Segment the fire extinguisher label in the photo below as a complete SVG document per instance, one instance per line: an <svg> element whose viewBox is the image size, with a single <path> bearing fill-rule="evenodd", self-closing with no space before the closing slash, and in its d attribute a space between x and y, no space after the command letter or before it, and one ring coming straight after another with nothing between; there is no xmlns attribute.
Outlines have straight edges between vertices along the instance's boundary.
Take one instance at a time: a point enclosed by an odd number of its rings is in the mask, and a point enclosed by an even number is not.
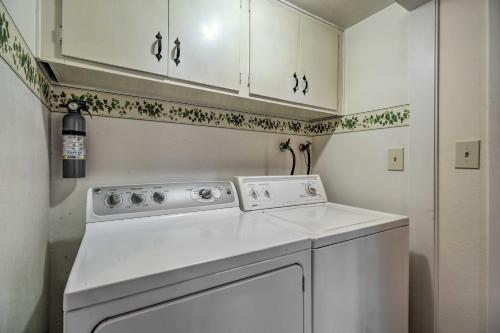
<svg viewBox="0 0 500 333"><path fill-rule="evenodd" d="M68 159L85 160L86 156L85 136L75 135L63 135L63 159L68 160Z"/></svg>

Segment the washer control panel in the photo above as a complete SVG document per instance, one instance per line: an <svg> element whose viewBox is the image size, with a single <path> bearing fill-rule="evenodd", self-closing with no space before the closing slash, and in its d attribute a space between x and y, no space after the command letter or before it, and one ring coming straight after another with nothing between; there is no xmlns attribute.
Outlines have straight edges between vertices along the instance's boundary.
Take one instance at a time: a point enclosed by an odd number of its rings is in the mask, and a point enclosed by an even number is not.
<svg viewBox="0 0 500 333"><path fill-rule="evenodd" d="M125 214L129 214L146 213L145 216L156 215L155 212L168 214L169 212L190 211L220 208L221 205L225 206L229 205L238 206L238 201L234 185L230 182L196 182L194 183L177 183L155 184L122 186L102 187L95 187L89 190L89 198L91 201L92 213L98 216L105 216Z"/></svg>
<svg viewBox="0 0 500 333"><path fill-rule="evenodd" d="M254 177L236 177L235 181L240 199L240 207L246 211L262 209L283 207L325 202L327 201L326 195L319 175L306 175L304 176L276 176Z"/></svg>

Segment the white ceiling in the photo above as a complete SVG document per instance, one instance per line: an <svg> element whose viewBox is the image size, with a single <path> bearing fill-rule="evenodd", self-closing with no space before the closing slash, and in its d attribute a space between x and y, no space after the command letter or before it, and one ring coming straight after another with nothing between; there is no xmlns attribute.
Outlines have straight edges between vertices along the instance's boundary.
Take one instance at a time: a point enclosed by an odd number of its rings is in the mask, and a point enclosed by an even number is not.
<svg viewBox="0 0 500 333"><path fill-rule="evenodd" d="M398 3L405 8L410 11L415 9L420 6L430 1L431 0L397 0Z"/></svg>
<svg viewBox="0 0 500 333"><path fill-rule="evenodd" d="M344 29L357 23L369 16L394 3L394 0L287 0L291 3Z"/></svg>

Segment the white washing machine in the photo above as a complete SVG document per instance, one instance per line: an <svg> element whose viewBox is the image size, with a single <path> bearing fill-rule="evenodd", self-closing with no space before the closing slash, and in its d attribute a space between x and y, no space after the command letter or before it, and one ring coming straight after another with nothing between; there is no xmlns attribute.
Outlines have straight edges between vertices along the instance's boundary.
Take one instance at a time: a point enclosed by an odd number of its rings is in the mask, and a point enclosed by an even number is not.
<svg viewBox="0 0 500 333"><path fill-rule="evenodd" d="M284 228L270 217L244 214L240 211L237 194L232 182L196 182L91 188L87 197L87 221L85 233L64 293L64 329L66 333L162 333L310 333L311 280L310 275L310 239L298 232Z"/></svg>
<svg viewBox="0 0 500 333"><path fill-rule="evenodd" d="M241 207L251 215L265 215L279 219L292 230L300 231L312 239L313 311L313 333L408 333L409 255L409 230L407 217L389 214L327 202L327 198L319 175L309 176L257 177L237 177L236 181L240 197Z"/></svg>

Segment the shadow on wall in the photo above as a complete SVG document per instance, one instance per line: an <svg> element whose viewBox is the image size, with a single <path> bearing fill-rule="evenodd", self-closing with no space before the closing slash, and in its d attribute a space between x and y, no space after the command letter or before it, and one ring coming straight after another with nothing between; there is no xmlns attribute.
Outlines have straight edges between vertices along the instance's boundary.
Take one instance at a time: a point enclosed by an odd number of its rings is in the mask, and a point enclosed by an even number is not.
<svg viewBox="0 0 500 333"><path fill-rule="evenodd" d="M51 138L52 142L51 147L50 170L51 173L50 178L51 182L50 199L50 207L52 208L57 206L69 197L74 191L77 185L77 179L64 179L64 181L60 181L63 173L62 164L62 145L63 147L61 132L62 134L62 116L58 116L61 118L60 121L55 122L51 119ZM55 114L51 113L51 118L53 118ZM57 191L52 189L57 188ZM56 180L58 184L55 184Z"/></svg>
<svg viewBox="0 0 500 333"><path fill-rule="evenodd" d="M54 333L59 332L63 332L63 294L72 266L77 254L82 239L76 239L74 240L53 242L49 244L50 264L50 274L51 278L49 287L51 296L49 300L50 322L50 332Z"/></svg>
<svg viewBox="0 0 500 333"><path fill-rule="evenodd" d="M49 263L48 244L45 248L44 262L45 261L42 279L43 279L43 287L41 288L42 292L39 296L37 301L33 308L33 310L22 332L27 333L40 333L42 328L46 328L45 332L49 332L47 323L48 319L48 297L49 293L48 289L49 279Z"/></svg>
<svg viewBox="0 0 500 333"><path fill-rule="evenodd" d="M312 165L313 170L315 169L318 159L318 157L322 155L324 150L325 150L329 141L329 140L333 140L335 139L335 135L326 135L324 136L317 136L313 137L313 141L312 152L313 152Z"/></svg>
<svg viewBox="0 0 500 333"><path fill-rule="evenodd" d="M433 333L434 329L433 325L434 321L434 305L432 302L427 304L418 304L416 303L418 299L434 299L433 294L431 268L429 262L425 256L411 252L410 255L410 332L417 333ZM428 295L427 297L414 297L414 291ZM419 319L418 321L414 320L415 317ZM416 311L420 312L416 315Z"/></svg>

